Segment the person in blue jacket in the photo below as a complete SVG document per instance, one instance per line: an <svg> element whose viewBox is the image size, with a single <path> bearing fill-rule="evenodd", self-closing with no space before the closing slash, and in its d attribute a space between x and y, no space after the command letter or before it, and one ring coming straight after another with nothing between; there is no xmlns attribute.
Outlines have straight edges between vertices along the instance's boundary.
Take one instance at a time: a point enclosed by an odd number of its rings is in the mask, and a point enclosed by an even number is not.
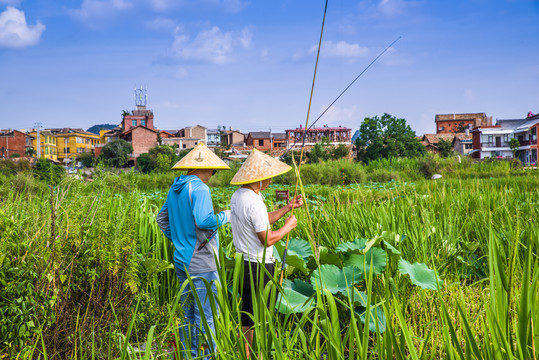
<svg viewBox="0 0 539 360"><path fill-rule="evenodd" d="M157 221L160 228L173 243L175 248L174 261L176 273L182 285L187 278L187 273L191 277L197 294L202 304L202 310L198 306L192 295L192 290L188 284L182 293L181 298L185 318L180 324L179 333L183 351L190 351L192 357L198 356L200 351L206 356L210 355L210 350L215 350L215 329L213 317L207 292L203 279L212 284L211 289L215 295L216 291L215 281L218 281L217 265L215 260L219 245L217 228L230 221L230 210L225 210L215 215L210 190L206 184L216 170L224 170L230 168L201 142L190 152L175 165L172 169L187 170L187 174L176 177L170 189L165 203L157 216ZM201 311L203 311L206 323L202 323ZM212 334L206 334L206 329L210 330ZM205 341L200 340L204 335Z"/></svg>

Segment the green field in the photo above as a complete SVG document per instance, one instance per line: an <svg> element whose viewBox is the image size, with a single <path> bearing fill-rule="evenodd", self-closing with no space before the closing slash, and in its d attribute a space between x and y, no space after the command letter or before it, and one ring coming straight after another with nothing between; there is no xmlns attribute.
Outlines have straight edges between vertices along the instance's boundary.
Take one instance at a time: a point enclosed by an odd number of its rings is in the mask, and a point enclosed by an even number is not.
<svg viewBox="0 0 539 360"><path fill-rule="evenodd" d="M346 178L345 187L323 181L313 168L305 167L303 192L308 206L295 211L299 225L292 233L285 274L284 297L274 298L279 279L256 297L254 350L264 359L519 359L532 359L539 356L539 221L539 175L533 171L512 170L510 165L471 164L444 166L390 162L371 168L341 162L324 171L326 178L342 179L343 166ZM171 245L158 228L154 218L165 198L172 174L154 176L131 174L118 176L105 171L89 182L66 176L53 187L25 172L0 177L0 358L43 359L101 359L168 358L169 340L177 336L177 320L182 314L178 296L181 285L173 273ZM229 225L220 230L221 286L213 303L220 316L216 324L217 358L227 359L244 357L243 339L239 338L239 284L241 259L235 256ZM234 187L213 187L212 193L216 210L226 209ZM295 189L287 184L274 184L265 192L268 208L283 205L274 199L274 189ZM441 180L428 180L416 168L427 165L445 174ZM215 178L215 185L224 185L230 174ZM292 172L279 182L293 182ZM384 181L372 182L374 174Z"/></svg>

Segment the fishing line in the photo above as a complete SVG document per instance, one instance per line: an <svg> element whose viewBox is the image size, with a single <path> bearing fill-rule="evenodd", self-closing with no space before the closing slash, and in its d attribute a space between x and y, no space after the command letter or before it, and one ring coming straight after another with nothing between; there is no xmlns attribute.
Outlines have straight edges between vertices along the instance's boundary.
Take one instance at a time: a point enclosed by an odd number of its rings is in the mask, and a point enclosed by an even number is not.
<svg viewBox="0 0 539 360"><path fill-rule="evenodd" d="M317 71L322 40L324 28L326 14L327 12L328 0L326 0L323 18L320 35L315 66L314 71L312 84L309 101L305 127L307 128L309 122L309 118L312 101ZM293 216L295 200L296 200L300 172L301 170L301 164L304 152L304 148L302 146L300 157L300 161L296 178L296 183L295 187L294 196L292 200L293 206L291 212L291 216ZM282 286L283 280L286 261L287 252L289 243L290 235L290 231L287 235L287 237L283 257L279 284Z"/></svg>
<svg viewBox="0 0 539 360"><path fill-rule="evenodd" d="M305 131L303 132L302 143L302 152L305 144L306 135L307 131L311 129L326 112L331 108L348 89L368 70L381 56L399 40L403 37L399 35L399 37L386 47L383 51L379 53L377 57L365 68L363 70L333 101L317 118L309 127L305 126ZM286 155L290 151L296 146L297 142L296 140L294 143L282 156Z"/></svg>

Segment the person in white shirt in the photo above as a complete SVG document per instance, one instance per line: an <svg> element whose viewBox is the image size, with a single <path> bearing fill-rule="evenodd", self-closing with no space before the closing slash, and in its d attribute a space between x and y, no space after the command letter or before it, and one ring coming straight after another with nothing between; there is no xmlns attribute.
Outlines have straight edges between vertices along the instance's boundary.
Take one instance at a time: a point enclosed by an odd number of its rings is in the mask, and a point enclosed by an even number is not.
<svg viewBox="0 0 539 360"><path fill-rule="evenodd" d="M258 291L259 279L259 273L264 272L263 286L270 280L266 273L274 275L273 245L297 226L297 219L293 215L287 218L284 225L275 231L270 226L294 208L304 205L301 195L280 209L268 213L261 191L265 189L270 185L272 178L288 171L292 168L281 161L254 149L231 181L231 185L242 185L231 197L231 224L234 244L237 252L244 255L244 264L242 306L242 329L247 341L245 345L247 356L249 356L253 337L253 322L252 318L253 310L252 297ZM263 265L268 273L259 268Z"/></svg>

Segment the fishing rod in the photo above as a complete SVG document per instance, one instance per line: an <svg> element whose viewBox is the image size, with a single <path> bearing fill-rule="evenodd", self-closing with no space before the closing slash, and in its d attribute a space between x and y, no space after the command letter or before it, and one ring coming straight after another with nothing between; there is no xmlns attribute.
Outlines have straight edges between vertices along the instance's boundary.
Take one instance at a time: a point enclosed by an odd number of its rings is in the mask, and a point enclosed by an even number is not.
<svg viewBox="0 0 539 360"><path fill-rule="evenodd" d="M308 126L310 110L311 106L318 63L324 26L328 0L326 0L326 6L324 12L324 17L319 43L317 56L310 97L305 128L303 135L298 169L293 200L294 204L297 196L297 191L301 169L307 131L313 127L318 121L339 99L375 62L390 48L399 40L403 37L401 35L391 43L370 62L369 64L332 102L317 118L310 126ZM282 286L286 263L286 259L289 243L290 233L288 233L284 250L279 284ZM297 143L296 141L282 156L286 155ZM291 216L293 215L294 207L292 207Z"/></svg>
<svg viewBox="0 0 539 360"><path fill-rule="evenodd" d="M369 69L383 54L393 46L396 42L402 38L402 36L400 36L386 47L383 51L379 53L377 57L365 68L361 72L333 101L317 118L309 127L305 127L302 138L302 144L301 148L305 147L305 142L307 131L311 129L326 112L330 109L349 88ZM282 156L286 155L290 151L296 146L297 142L296 140L294 143Z"/></svg>
<svg viewBox="0 0 539 360"><path fill-rule="evenodd" d="M312 84L309 101L305 127L307 127L309 122L309 118L316 77L322 40L327 9L328 4L328 0L326 0L323 18L320 35L315 66L314 71ZM286 257L289 243L290 231L287 235L287 237L283 257L279 284L282 286L285 268L286 262ZM297 196L298 183L299 179L299 173L301 169L301 161L303 157L303 146L301 150L300 161L293 199L293 204L291 212L291 216L293 216L294 208L295 201Z"/></svg>

